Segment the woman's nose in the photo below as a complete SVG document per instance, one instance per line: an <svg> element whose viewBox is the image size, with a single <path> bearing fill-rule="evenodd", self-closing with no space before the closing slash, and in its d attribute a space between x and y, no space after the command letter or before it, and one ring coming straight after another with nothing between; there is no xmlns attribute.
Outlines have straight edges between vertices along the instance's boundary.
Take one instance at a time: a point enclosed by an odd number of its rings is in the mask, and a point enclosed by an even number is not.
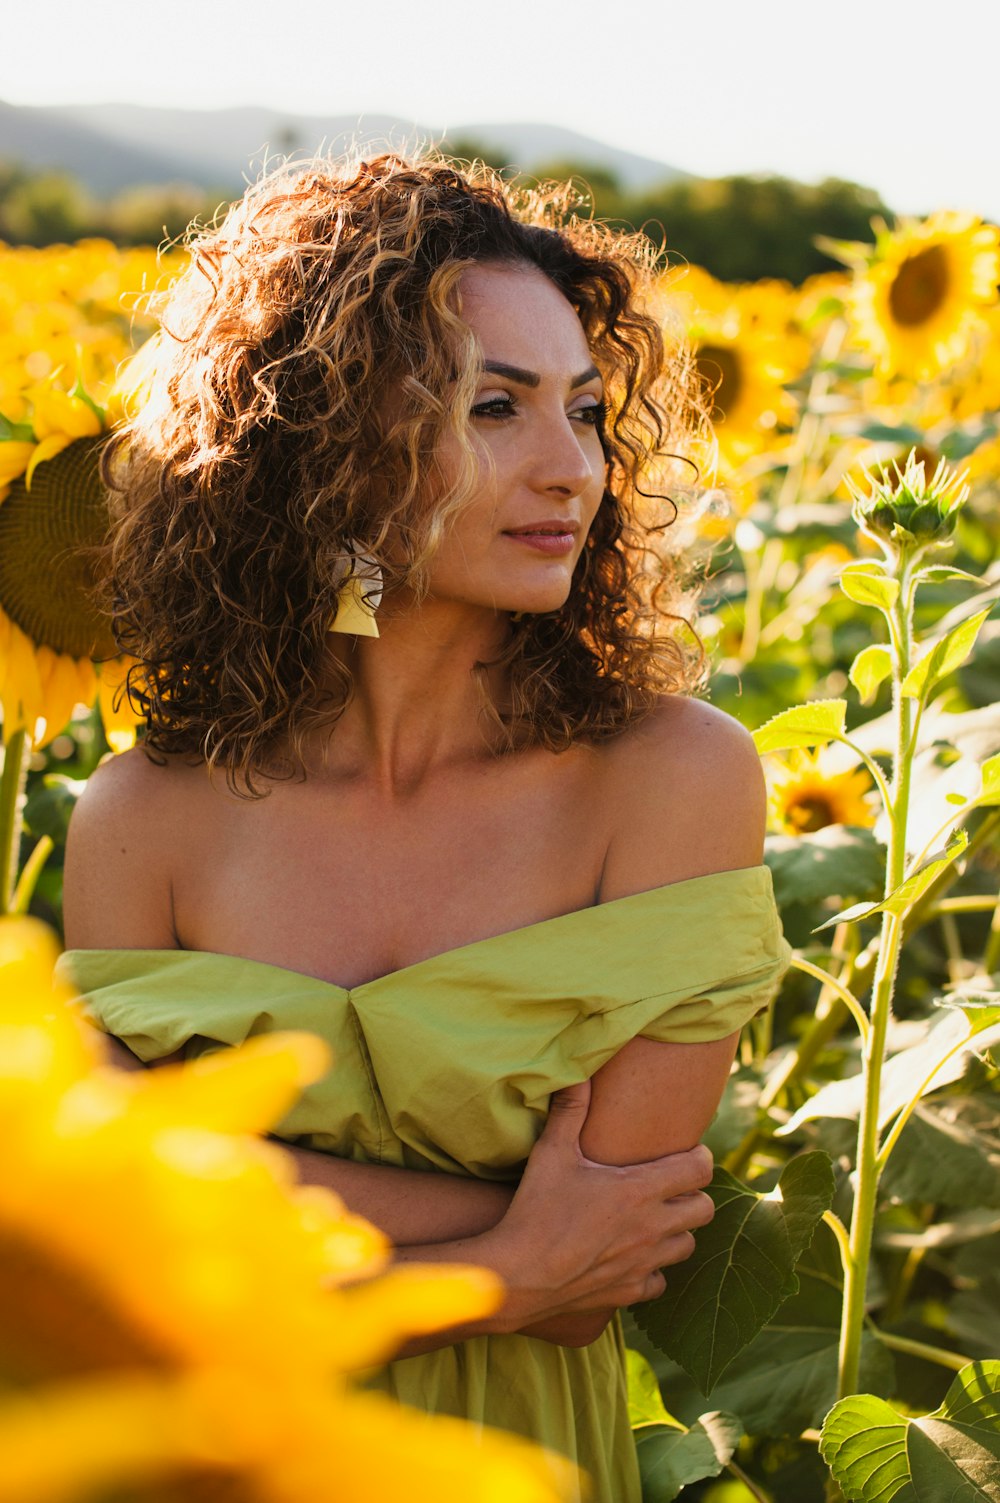
<svg viewBox="0 0 1000 1503"><path fill-rule="evenodd" d="M570 495L578 495L594 479L594 459L586 453L579 426L565 415L543 424L538 436L538 445L534 463L533 484L538 491L556 491Z"/></svg>

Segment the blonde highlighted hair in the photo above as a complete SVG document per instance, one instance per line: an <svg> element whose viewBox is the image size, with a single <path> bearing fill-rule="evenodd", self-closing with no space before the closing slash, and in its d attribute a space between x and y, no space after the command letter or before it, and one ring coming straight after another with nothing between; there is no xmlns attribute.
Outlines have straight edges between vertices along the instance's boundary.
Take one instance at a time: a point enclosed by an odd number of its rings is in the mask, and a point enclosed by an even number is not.
<svg viewBox="0 0 1000 1503"><path fill-rule="evenodd" d="M224 769L233 791L257 794L257 779L300 774L305 736L335 723L351 695L351 672L338 661L331 692L327 631L346 570L359 549L380 563L386 586L426 591L427 565L451 520L474 494L479 477L468 425L483 357L460 312L459 279L471 262L527 265L544 271L576 310L607 389L606 490L562 609L514 620L500 662L510 686L510 703L494 710L501 749L534 743L558 751L581 739L617 735L665 694L694 686L701 673L701 651L675 613L678 586L664 533L676 510L661 492L703 418L691 357L642 306L657 268L649 243L581 216L567 184L518 190L481 166L462 171L444 159L385 156L351 165L320 159L270 171L217 224L189 233L190 264L157 308L162 330L145 353L142 401L105 447L101 468L113 502L105 587L119 649L135 657L128 692L147 717L147 750L192 755ZM446 485L434 459L446 432L465 458Z"/></svg>

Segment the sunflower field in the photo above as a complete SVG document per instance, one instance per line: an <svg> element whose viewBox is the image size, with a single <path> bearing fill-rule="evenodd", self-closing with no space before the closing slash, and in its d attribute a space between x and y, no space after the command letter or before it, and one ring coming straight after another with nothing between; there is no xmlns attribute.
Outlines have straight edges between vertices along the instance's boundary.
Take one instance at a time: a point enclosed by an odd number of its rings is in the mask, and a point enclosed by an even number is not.
<svg viewBox="0 0 1000 1503"><path fill-rule="evenodd" d="M704 1499L714 1503L935 1503L1000 1497L1000 231L971 217L945 212L876 231L874 246L826 242L845 269L804 283L722 284L693 266L664 272L657 296L691 342L714 411L698 489L680 498L672 535L697 584L699 633L713 664L709 697L754 732L769 784L768 862L794 960L770 1013L750 1023L708 1140L716 1158L715 1217L661 1298L627 1315L630 1398L646 1503ZM130 397L116 384L122 363L153 333L147 299L181 260L93 241L41 250L0 248L0 1063L5 1152L0 1205L0 1503L174 1503L174 1499L302 1503L399 1498L544 1503L578 1496L569 1468L511 1438L478 1436L458 1422L420 1419L360 1391L351 1376L404 1340L489 1310L498 1290L476 1270L387 1270L385 1240L326 1193L295 1186L280 1147L260 1140L301 1086L327 1066L312 1036L287 1034L149 1075L113 1069L53 973L66 828L75 800L98 761L133 744L138 726L120 689L126 669L87 589L105 512L94 452Z"/></svg>

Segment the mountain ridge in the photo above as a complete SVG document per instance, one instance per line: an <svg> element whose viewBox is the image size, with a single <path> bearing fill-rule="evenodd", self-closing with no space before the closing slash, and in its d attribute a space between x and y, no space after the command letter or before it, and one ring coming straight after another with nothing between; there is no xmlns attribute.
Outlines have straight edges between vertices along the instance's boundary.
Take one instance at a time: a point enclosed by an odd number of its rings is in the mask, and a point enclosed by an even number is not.
<svg viewBox="0 0 1000 1503"><path fill-rule="evenodd" d="M129 104L18 106L0 101L0 158L39 170L68 171L92 193L105 196L134 186L180 181L202 188L236 193L255 176L265 157L306 152L385 149L412 150L443 139L473 142L509 158L506 164L526 171L548 162L568 160L614 172L627 188L641 188L692 176L676 167L608 145L600 140L563 127L534 122L456 124L443 131L388 114L332 115L299 115L252 106L214 110L179 110Z"/></svg>

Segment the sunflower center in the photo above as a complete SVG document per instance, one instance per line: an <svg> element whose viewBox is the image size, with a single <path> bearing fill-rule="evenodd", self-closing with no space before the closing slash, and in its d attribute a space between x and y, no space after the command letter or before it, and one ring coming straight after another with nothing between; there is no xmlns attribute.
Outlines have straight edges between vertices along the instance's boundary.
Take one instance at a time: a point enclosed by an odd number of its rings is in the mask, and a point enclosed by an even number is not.
<svg viewBox="0 0 1000 1503"><path fill-rule="evenodd" d="M897 324L907 327L919 326L929 321L938 311L944 302L949 282L948 256L944 246L934 245L906 258L899 267L889 292L889 305L892 316Z"/></svg>
<svg viewBox="0 0 1000 1503"><path fill-rule="evenodd" d="M829 825L839 822L829 801L821 796L813 795L804 795L796 798L786 811L786 821L799 833L812 833Z"/></svg>
<svg viewBox="0 0 1000 1503"><path fill-rule="evenodd" d="M698 349L695 359L697 370L713 397L713 406L710 416L714 422L734 409L739 399L743 385L743 376L739 360L734 351L729 347L705 344Z"/></svg>
<svg viewBox="0 0 1000 1503"><path fill-rule="evenodd" d="M108 522L107 502L97 468L98 439L81 439L35 469L29 493L22 478L13 482L7 498L0 503L0 608L34 643L77 658L115 656L116 649L107 619L98 612L90 597L94 574L86 551L102 541Z"/></svg>

